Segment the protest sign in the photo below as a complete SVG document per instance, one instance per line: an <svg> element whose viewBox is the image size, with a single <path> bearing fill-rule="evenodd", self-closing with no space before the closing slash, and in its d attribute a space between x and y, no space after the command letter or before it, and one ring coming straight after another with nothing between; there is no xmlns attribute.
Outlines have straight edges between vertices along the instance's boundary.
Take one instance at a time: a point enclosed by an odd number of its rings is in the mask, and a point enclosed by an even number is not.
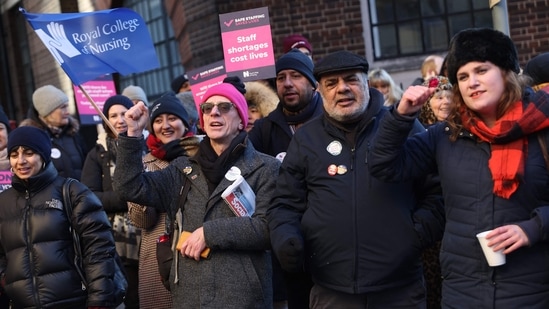
<svg viewBox="0 0 549 309"><path fill-rule="evenodd" d="M111 75L105 75L92 80L88 81L81 85L85 92L88 93L99 109L102 110L105 102L108 98L116 94L116 90L114 82ZM76 105L80 119L80 123L83 125L92 124L97 124L101 123L101 118L84 92L77 86L73 86L75 95L75 99Z"/></svg>
<svg viewBox="0 0 549 309"><path fill-rule="evenodd" d="M191 89L197 109L199 108L199 104L202 102L202 98L206 91L210 88L221 83L226 76L227 78L224 61L219 61L209 65L201 67L197 69L188 71L187 74L189 78L189 82L191 86Z"/></svg>
<svg viewBox="0 0 549 309"><path fill-rule="evenodd" d="M269 16L267 7L260 8L223 14L219 15L225 64L227 74L231 76L238 76L243 81L248 81L271 78L276 75L274 54Z"/></svg>

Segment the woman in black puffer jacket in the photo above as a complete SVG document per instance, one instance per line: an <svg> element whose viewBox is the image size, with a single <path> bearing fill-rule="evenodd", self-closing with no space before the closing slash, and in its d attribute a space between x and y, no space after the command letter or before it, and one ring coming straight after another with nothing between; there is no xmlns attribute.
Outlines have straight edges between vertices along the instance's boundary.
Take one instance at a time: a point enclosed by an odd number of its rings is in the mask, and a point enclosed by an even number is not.
<svg viewBox="0 0 549 309"><path fill-rule="evenodd" d="M20 127L9 134L8 151L13 175L11 188L1 193L0 198L3 202L0 208L0 274L2 278L0 291L5 292L12 301L13 308L107 308L115 306L113 277L115 266L115 247L110 225L100 202L88 188L78 182L74 182L69 189L73 212L71 220L81 240L83 260L83 268L87 281L87 288L84 287L73 263L74 251L70 229L71 224L67 218L63 203L62 187L65 179L59 176L50 159L51 147L50 139L44 131L33 127Z"/></svg>

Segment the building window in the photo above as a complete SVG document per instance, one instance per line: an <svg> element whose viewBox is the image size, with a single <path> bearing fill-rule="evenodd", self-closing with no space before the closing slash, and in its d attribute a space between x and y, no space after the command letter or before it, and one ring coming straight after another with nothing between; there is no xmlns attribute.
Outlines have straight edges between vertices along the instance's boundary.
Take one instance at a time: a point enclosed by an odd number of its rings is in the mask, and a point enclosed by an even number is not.
<svg viewBox="0 0 549 309"><path fill-rule="evenodd" d="M152 70L120 77L120 88L121 90L130 85L137 85L144 89L150 101L157 98L170 89L171 81L177 76L181 75L184 71L181 61L177 43L174 37L174 33L170 19L168 17L162 0L126 0L123 6L133 10L142 16L146 23L153 41L160 66L159 68Z"/></svg>
<svg viewBox="0 0 549 309"><path fill-rule="evenodd" d="M473 27L492 27L492 17L488 1L483 0L369 0L370 26L374 51L374 59L379 60L440 52L447 49L450 38L462 29Z"/></svg>

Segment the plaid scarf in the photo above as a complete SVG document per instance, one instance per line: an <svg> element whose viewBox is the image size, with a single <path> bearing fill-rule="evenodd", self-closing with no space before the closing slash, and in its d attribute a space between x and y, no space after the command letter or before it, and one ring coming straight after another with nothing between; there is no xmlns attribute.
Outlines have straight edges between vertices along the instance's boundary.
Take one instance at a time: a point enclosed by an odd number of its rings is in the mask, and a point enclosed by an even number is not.
<svg viewBox="0 0 549 309"><path fill-rule="evenodd" d="M491 156L489 160L489 166L494 184L493 191L495 195L508 199L517 190L519 183L519 179L524 175L524 162L527 151L527 136L543 129L549 127L549 95L538 93L534 95L535 102L524 102L520 101L513 103L509 110L498 120L492 128L487 127L484 122L462 108L462 122L465 128L477 136L483 141L491 143Z"/></svg>

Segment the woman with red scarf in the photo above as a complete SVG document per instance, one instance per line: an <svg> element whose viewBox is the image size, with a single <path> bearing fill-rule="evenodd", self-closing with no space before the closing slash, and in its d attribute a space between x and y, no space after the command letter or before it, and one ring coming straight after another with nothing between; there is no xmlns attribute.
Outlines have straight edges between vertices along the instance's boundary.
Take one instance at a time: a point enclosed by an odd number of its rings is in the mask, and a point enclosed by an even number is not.
<svg viewBox="0 0 549 309"><path fill-rule="evenodd" d="M446 225L440 256L443 281L442 294L442 308L549 308L549 247L546 243L549 239L549 180L547 146L549 119L549 96L544 91L534 92L525 85L524 77L518 75L519 70L517 50L509 37L494 29L466 29L455 35L451 42L447 58L448 77L453 86L455 108L445 122L432 126L425 132L406 139L414 118L434 89L423 86L413 86L407 89L397 107L384 117L368 160L373 175L388 181L399 181L438 170L445 200ZM499 266L489 266L475 234L491 229L487 236L489 245L493 251L504 251L506 263Z"/></svg>
<svg viewBox="0 0 549 309"><path fill-rule="evenodd" d="M150 151L143 159L144 168L148 171L154 171L166 168L172 160L180 156L190 156L195 154L200 140L189 131L189 119L188 115L180 100L170 91L154 102L150 109L150 133L146 140L147 147ZM156 248L159 237L164 236L167 231L166 224L166 213L158 212L155 208L129 203L129 215L131 220L137 227L142 228L142 235L139 260L139 303L141 309L169 309L173 307L171 293L163 285L158 266Z"/></svg>

